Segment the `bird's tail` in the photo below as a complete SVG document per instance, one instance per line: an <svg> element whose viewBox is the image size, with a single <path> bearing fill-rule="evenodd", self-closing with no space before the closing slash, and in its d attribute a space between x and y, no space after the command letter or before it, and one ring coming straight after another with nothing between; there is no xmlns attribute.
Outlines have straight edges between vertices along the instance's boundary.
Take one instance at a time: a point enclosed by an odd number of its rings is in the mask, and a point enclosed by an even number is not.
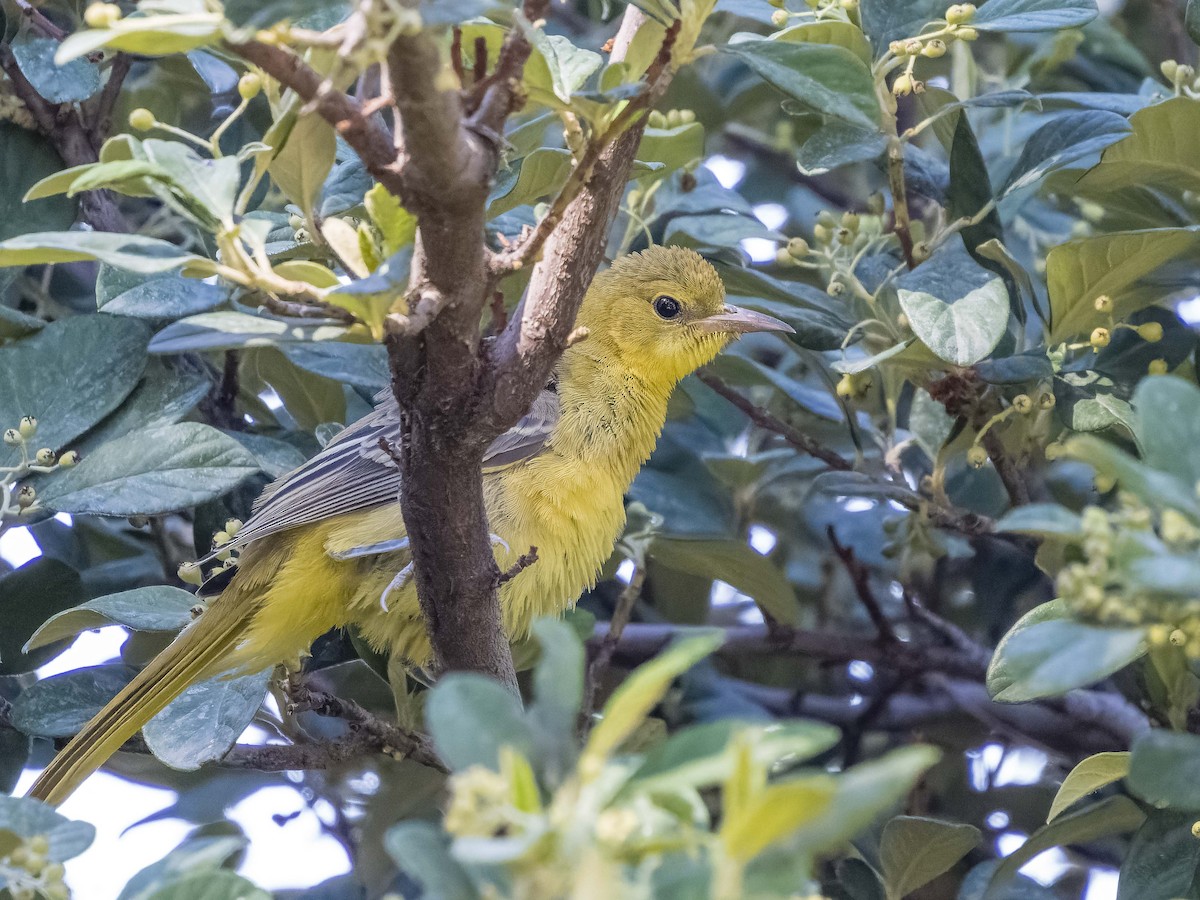
<svg viewBox="0 0 1200 900"><path fill-rule="evenodd" d="M30 788L29 796L57 806L147 722L192 684L199 680L230 668L230 658L254 613L254 605L243 598L230 597L224 602L216 601L159 654L59 752Z"/></svg>

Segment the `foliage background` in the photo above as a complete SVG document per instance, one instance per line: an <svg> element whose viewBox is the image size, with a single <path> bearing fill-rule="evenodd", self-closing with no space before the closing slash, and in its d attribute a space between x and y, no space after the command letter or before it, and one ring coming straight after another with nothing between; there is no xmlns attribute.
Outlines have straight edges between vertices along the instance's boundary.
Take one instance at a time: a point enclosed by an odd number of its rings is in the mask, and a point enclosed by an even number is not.
<svg viewBox="0 0 1200 900"><path fill-rule="evenodd" d="M676 804L647 799L633 821L702 845L709 815L727 850L739 781L799 775L805 795L770 795L780 842L747 870L750 893L833 897L1197 897L1196 51L1188 30L1195 10L1169 1L991 0L961 26L978 30L969 41L950 28L945 52L895 56L888 43L946 29L944 3L644 4L650 16L702 25L704 52L683 67L656 107L608 253L673 242L701 249L719 268L734 299L792 322L797 338L746 339L679 390L659 449L630 492L630 526L601 582L553 638L567 708L592 694L563 672L579 670L575 634L588 639L597 704L675 633L706 624L722 630L723 646L672 684L660 676L625 753L654 753L666 737L691 761L704 756L692 726L716 727L715 776L678 775ZM0 513L0 783L17 794L52 751L190 617L178 569L208 549L228 518L245 518L259 490L365 412L390 379L378 338L392 300L406 280L412 217L376 187L355 152L309 111L295 116L276 84L242 102L238 80L247 65L223 41L233 26L264 28L286 15L314 32L341 21L341 4L144 3L132 31L89 43L75 2L6 3L0 65L0 426L18 428L21 416L36 415L29 447L84 455L77 467L31 474L10 446ZM444 896L470 895L435 830L392 830L398 821L438 819L447 799L443 774L365 746L348 763L272 774L255 745L345 738L346 717L292 711L267 673L212 686L146 731L154 755L185 770L220 757L241 736L227 764L183 773L143 752L118 755L109 771L177 792L119 845L171 843L164 819L195 829L171 862L121 896L185 897L187 878L226 879L248 851L235 808L279 813L250 832L248 871L268 886L294 884L308 840L335 851L331 868L354 867L323 885L276 895L340 899L445 880ZM594 127L632 94L598 54L622 10L602 3L554 4L524 77L528 103L511 121L488 208L488 239L498 251L535 223L567 180L579 124ZM568 726L560 736L569 750L526 747L536 775L478 734L506 719L479 683L452 681L442 695L446 719L470 723L473 734L452 734L431 721L434 743L459 776L472 762L501 771L500 795L459 780L454 802L478 788L485 808L550 804L570 786L578 748ZM345 636L333 634L315 649L309 682L332 696L354 698L376 723L395 714L396 699ZM439 3L418 8L448 53L453 24L470 73L475 40L493 64L503 29L514 21L508 4ZM570 851L521 871L529 845L455 844L461 863L486 869L485 859L533 892L544 872L571 872ZM0 804L0 853L12 853L6 835L67 834L52 859L88 844L86 828ZM270 264L235 283L211 261L230 264L230 230L243 222L261 239ZM224 128L224 158L185 152L186 137L126 126L135 108L200 137ZM93 781L64 812L103 824L130 795ZM658 896L698 896L709 872L659 871ZM617 870L636 883L660 852L617 843ZM581 804L571 814L590 846L617 825ZM856 808L846 793L859 763L883 766ZM633 611L620 642L606 645L604 621ZM348 84L370 67L365 55L329 73ZM765 722L809 719L773 746ZM525 286L518 270L502 282L510 310ZM905 71L923 83L892 101L891 86ZM53 56L68 37L82 54L60 68ZM277 828L286 837L269 865L258 862ZM195 710L221 704L221 722L196 721ZM19 503L17 484L34 486L37 502ZM55 114L46 120L26 89L32 87Z"/></svg>

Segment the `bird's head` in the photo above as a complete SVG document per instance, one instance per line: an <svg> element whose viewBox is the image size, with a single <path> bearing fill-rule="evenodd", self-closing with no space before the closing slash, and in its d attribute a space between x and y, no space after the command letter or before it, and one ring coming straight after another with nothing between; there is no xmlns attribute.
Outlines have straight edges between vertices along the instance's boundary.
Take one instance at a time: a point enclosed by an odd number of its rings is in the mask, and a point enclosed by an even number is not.
<svg viewBox="0 0 1200 900"><path fill-rule="evenodd" d="M759 331L794 332L790 326L770 316L727 304L723 284L715 269L697 253L686 248L657 246L618 258L609 269L597 275L581 307L576 323L587 328L590 335L580 348L583 353L614 358L644 379L673 384L716 356L729 342L744 333Z"/></svg>

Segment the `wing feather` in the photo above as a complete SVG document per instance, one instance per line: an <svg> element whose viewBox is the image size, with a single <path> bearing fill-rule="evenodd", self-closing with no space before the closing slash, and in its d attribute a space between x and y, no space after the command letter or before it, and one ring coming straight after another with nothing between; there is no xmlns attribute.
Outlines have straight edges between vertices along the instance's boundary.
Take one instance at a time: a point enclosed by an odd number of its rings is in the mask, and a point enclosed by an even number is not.
<svg viewBox="0 0 1200 900"><path fill-rule="evenodd" d="M235 545L242 546L258 539L308 523L397 501L402 475L396 463L380 444L381 439L394 446L400 441L399 409L389 391L377 396L377 409L339 433L321 452L301 466L267 486L254 505L253 513L237 534ZM535 456L543 449L559 417L559 400L554 390L542 390L527 415L493 442L484 455L484 473L493 472Z"/></svg>

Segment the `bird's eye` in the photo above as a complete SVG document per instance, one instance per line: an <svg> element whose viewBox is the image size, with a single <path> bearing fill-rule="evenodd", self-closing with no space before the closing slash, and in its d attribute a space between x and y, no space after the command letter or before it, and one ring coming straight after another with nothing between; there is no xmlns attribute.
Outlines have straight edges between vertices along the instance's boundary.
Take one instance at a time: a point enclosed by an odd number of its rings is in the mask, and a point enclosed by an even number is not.
<svg viewBox="0 0 1200 900"><path fill-rule="evenodd" d="M674 319L681 313L681 305L675 298L665 295L656 298L653 302L653 306L657 314L664 319Z"/></svg>

